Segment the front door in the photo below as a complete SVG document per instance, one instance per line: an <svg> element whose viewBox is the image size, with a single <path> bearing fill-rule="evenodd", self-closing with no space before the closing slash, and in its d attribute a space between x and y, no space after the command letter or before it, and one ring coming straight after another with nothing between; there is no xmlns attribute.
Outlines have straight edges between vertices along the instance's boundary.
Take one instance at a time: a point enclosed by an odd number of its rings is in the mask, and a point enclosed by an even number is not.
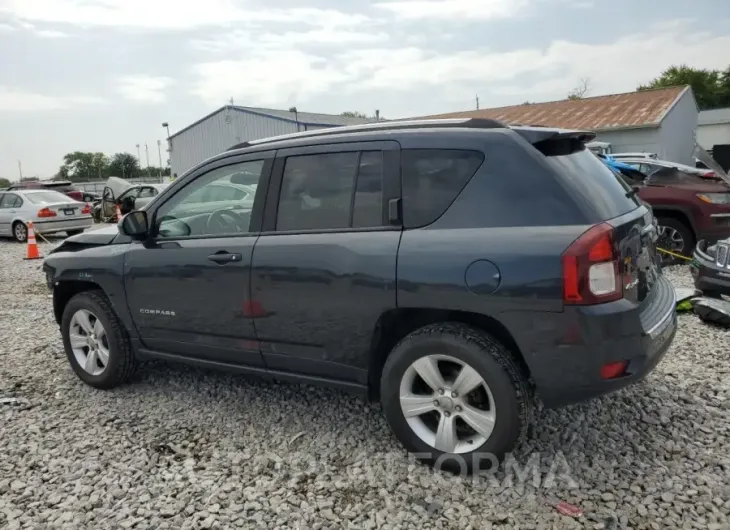
<svg viewBox="0 0 730 530"><path fill-rule="evenodd" d="M260 225L252 211L252 201L236 201L233 196L222 208L220 201L206 202L206 188L223 184L235 191L242 171L267 177L272 165L273 153L260 153L216 161L214 167L204 168L183 186L149 211L151 234L150 240L132 244L125 261L125 281L128 303L144 347L155 352L230 364L263 367L262 361L249 311L250 299L250 264Z"/></svg>
<svg viewBox="0 0 730 530"><path fill-rule="evenodd" d="M369 355L373 333L381 316L396 307L396 261L401 232L399 227L388 224L388 199L399 196L399 150L397 142L368 142L279 150L274 168L264 218L264 230L255 248L252 265L252 295L257 313L254 324L267 368L275 372L301 374L361 386L367 383Z"/></svg>

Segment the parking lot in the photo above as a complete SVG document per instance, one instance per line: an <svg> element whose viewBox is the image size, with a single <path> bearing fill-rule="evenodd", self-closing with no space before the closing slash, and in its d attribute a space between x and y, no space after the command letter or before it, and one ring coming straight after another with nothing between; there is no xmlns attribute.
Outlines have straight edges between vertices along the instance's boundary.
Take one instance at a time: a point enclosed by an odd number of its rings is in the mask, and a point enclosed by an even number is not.
<svg viewBox="0 0 730 530"><path fill-rule="evenodd" d="M378 406L336 391L259 381L165 364L143 364L130 385L109 392L95 390L81 383L68 366L41 269L42 261L23 261L25 246L7 241L0 242L0 511L0 528L226 528L230 527L327 528L730 528L730 351L727 331L704 324L694 314L679 315L679 332L667 357L644 383L601 399L557 411L537 410L528 437L505 470L476 478L446 476L410 460L391 434ZM687 268L675 267L666 272L677 286L692 286ZM563 516L554 506L562 500L583 510L582 517ZM43 242L41 253L52 247Z"/></svg>

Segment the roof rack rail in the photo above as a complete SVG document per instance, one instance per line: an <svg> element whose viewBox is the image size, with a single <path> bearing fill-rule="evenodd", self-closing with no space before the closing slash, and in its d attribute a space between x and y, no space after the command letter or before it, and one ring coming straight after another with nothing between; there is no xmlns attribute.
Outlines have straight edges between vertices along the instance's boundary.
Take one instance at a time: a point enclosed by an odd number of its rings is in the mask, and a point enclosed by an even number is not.
<svg viewBox="0 0 730 530"><path fill-rule="evenodd" d="M239 143L229 148L229 151L283 140L363 132L402 129L435 128L467 128L484 129L507 128L506 125L496 120L477 118L449 118L444 119L402 120L393 120L355 125L334 127L293 133Z"/></svg>

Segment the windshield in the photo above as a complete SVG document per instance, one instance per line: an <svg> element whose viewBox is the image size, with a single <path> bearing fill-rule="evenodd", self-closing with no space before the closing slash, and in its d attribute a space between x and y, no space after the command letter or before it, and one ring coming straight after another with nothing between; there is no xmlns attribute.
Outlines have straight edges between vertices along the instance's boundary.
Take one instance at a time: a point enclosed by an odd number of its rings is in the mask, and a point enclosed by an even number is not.
<svg viewBox="0 0 730 530"><path fill-rule="evenodd" d="M64 202L70 202L73 200L65 195L61 193L53 191L39 191L41 192L27 193L26 192L25 196L31 203L38 204L46 204Z"/></svg>
<svg viewBox="0 0 730 530"><path fill-rule="evenodd" d="M706 150L697 144L695 144L695 148L693 154L694 158L700 161L713 171L714 171L716 175L730 185L730 178L726 172L723 169Z"/></svg>

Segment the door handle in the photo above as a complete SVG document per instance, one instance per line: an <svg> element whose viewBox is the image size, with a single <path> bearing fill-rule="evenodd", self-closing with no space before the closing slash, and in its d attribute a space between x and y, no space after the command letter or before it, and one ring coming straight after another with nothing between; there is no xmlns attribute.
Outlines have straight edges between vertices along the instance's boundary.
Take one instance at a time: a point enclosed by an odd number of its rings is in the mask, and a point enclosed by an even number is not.
<svg viewBox="0 0 730 530"><path fill-rule="evenodd" d="M238 262L242 261L242 255L239 253L231 253L224 251L219 251L209 256L208 255L208 259L221 265L231 262Z"/></svg>

